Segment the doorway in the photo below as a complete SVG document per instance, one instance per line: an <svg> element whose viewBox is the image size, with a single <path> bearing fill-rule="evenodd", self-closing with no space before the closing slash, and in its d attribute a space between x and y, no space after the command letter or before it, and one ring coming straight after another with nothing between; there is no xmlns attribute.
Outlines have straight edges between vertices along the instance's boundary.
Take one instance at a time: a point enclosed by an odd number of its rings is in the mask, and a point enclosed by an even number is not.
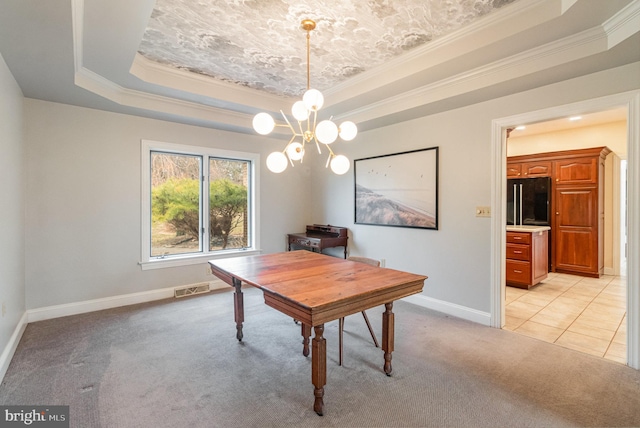
<svg viewBox="0 0 640 428"><path fill-rule="evenodd" d="M620 220L618 233L620 238L618 250L618 261L619 274L626 276L627 270L627 253L628 249L627 240L627 210L628 206L627 197L628 194L627 187L628 176L627 171L627 159L622 159L619 166L619 172L618 176L620 181L620 194L621 196L618 207Z"/></svg>
<svg viewBox="0 0 640 428"><path fill-rule="evenodd" d="M602 238L599 245L592 247L585 245L579 246L573 253L555 257L558 248L567 247L558 231L558 216L548 215L552 205L561 206L560 200L550 200L547 192L543 195L545 204L538 210L548 214L541 218L535 218L529 213L524 217L538 225L546 224L552 227L549 232L548 273L537 285L524 289L507 286L504 329L595 356L626 364L626 274L620 277L619 246L621 225L619 207L626 194L621 189L620 159L626 158L627 142L626 108L620 108L538 123L522 125L512 130L507 140L507 158L513 160L512 156L538 156L542 153L563 152L565 156L591 149L598 150L605 144L609 151L600 178L604 218L598 228ZM516 163L507 169L523 183L549 178L521 178L528 174L552 174L550 161L529 162L527 169L516 176ZM579 270L589 266L597 272L600 259L604 275L597 279L566 273L572 266L566 262L574 258L573 262ZM569 224L589 224L589 209L571 210L576 201L573 197L568 199L572 205L565 208L572 213ZM573 235L584 236L584 230L576 231L576 227L564 225L562 232L570 235L565 241L572 241ZM575 184L570 191L556 192L551 196L576 195ZM563 159L562 163L569 167L576 161ZM582 183L577 190L586 192ZM556 272L556 268L564 270L564 274ZM513 268L507 261L507 268ZM532 169L539 164L538 170ZM507 245L508 254L511 246Z"/></svg>
<svg viewBox="0 0 640 428"><path fill-rule="evenodd" d="M492 162L493 169L492 180L493 187L492 198L492 210L495 214L492 220L492 270L491 325L501 329L505 324L505 252L506 232L505 228L506 160L507 155L506 140L506 130L523 123L537 123L570 116L622 107L627 109L627 154L628 187L627 192L629 199L626 204L627 226L627 260L637 260L638 256L633 255L640 252L638 230L640 226L638 219L640 199L637 178L640 168L640 114L640 91L631 92L520 115L499 119L493 121ZM626 319L627 333L627 364L636 369L640 368L639 336L640 330L640 286L637 281L640 274L638 263L630 262L627 265L627 315Z"/></svg>

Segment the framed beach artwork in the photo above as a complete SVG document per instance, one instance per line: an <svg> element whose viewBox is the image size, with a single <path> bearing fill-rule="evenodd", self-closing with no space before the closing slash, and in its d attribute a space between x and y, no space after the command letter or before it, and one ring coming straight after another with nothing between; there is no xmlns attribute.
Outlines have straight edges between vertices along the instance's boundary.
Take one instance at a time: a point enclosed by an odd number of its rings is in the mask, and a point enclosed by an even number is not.
<svg viewBox="0 0 640 428"><path fill-rule="evenodd" d="M438 147L423 149L354 160L355 188L355 224L361 224L430 229L438 230Z"/></svg>

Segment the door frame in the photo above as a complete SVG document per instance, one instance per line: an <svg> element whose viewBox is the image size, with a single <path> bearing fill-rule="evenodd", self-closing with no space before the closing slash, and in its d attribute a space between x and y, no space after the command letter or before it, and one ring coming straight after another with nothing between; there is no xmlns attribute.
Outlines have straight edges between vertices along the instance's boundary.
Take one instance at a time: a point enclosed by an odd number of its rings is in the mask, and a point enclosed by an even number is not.
<svg viewBox="0 0 640 428"><path fill-rule="evenodd" d="M490 323L492 327L503 328L505 321L505 293L506 211L506 135L507 129L523 124L553 120L559 118L623 107L627 108L627 196L628 243L627 264L627 365L640 370L640 263L631 261L640 259L640 96L640 91L636 90L594 99L496 119L492 121L492 166L491 180L492 184L491 207L492 216L491 223L491 316Z"/></svg>

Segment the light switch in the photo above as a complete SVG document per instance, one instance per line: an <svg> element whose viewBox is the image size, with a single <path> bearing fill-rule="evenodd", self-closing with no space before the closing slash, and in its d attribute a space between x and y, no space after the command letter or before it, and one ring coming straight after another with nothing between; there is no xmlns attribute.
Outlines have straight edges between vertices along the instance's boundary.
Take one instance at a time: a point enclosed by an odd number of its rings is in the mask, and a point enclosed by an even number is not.
<svg viewBox="0 0 640 428"><path fill-rule="evenodd" d="M489 206L477 206L476 209L476 217L491 217L491 210Z"/></svg>

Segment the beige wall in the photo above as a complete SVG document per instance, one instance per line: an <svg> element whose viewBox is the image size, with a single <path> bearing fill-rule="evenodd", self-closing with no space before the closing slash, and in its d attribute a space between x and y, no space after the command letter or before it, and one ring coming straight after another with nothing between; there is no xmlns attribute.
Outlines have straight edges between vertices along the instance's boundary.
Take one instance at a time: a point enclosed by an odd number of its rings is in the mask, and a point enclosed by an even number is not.
<svg viewBox="0 0 640 428"><path fill-rule="evenodd" d="M25 133L27 175L26 184L26 255L26 306L31 309L150 291L213 280L205 260L199 264L142 271L138 263L141 257L141 139L216 148L260 154L262 167L258 179L260 183L261 243L264 253L284 251L286 232L303 230L310 218L309 174L302 168L289 168L281 174L271 174L263 164L269 152L281 149L283 142L260 136L234 133L30 99L25 99L25 120L28 124Z"/></svg>
<svg viewBox="0 0 640 428"><path fill-rule="evenodd" d="M519 137L513 132L507 143L507 156L513 156L547 152L605 146L622 158L626 158L627 148L627 125L625 120L597 125L528 136Z"/></svg>
<svg viewBox="0 0 640 428"><path fill-rule="evenodd" d="M25 224L24 219L25 198L24 193L23 105L23 98L21 90L9 70L0 54L0 185L2 189L0 199L0 357L0 380L2 379L5 365L3 352L25 311L25 281L24 268L25 264L24 243Z"/></svg>

